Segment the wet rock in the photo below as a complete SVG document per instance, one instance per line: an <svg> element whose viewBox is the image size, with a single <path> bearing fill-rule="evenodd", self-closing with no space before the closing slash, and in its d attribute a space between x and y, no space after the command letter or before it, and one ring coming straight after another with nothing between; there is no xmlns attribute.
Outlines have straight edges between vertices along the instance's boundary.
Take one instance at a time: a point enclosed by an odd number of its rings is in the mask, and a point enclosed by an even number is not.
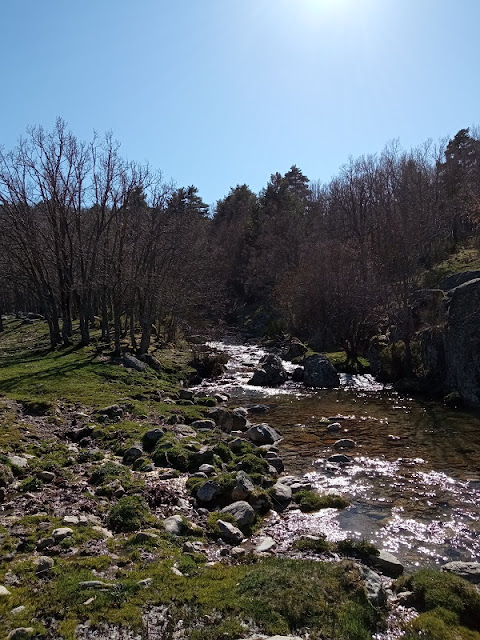
<svg viewBox="0 0 480 640"><path fill-rule="evenodd" d="M473 584L480 584L480 562L469 562L453 561L448 563L447 563L441 567L442 571L453 573L467 580Z"/></svg>
<svg viewBox="0 0 480 640"><path fill-rule="evenodd" d="M245 527L250 525L254 523L256 516L255 511L251 505L248 502L240 500L229 505L222 509L221 513L227 513L233 516L239 527Z"/></svg>
<svg viewBox="0 0 480 640"><path fill-rule="evenodd" d="M317 354L307 357L304 361L304 384L307 386L317 388L329 388L338 387L340 383L339 377L334 367L326 357L322 355Z"/></svg>
<svg viewBox="0 0 480 640"><path fill-rule="evenodd" d="M236 482L235 486L232 491L232 499L238 501L246 499L254 490L254 485L251 479L245 471L239 470L236 475Z"/></svg>
<svg viewBox="0 0 480 640"><path fill-rule="evenodd" d="M327 432L334 433L332 432L337 432L341 430L341 427L340 423L336 422L333 422L327 426Z"/></svg>
<svg viewBox="0 0 480 640"><path fill-rule="evenodd" d="M335 449L350 449L355 448L356 444L352 439L345 438L343 439L337 440L333 445Z"/></svg>
<svg viewBox="0 0 480 640"><path fill-rule="evenodd" d="M148 452L153 451L153 450L158 442L164 435L165 431L159 428L154 428L144 433L142 437L142 445L144 450Z"/></svg>
<svg viewBox="0 0 480 640"><path fill-rule="evenodd" d="M301 477L295 476L282 476L276 483L288 486L291 490L293 494L297 493L298 491L305 490L312 490L312 484L307 480Z"/></svg>
<svg viewBox="0 0 480 640"><path fill-rule="evenodd" d="M265 458L271 466L275 469L277 473L280 473L284 471L284 464L281 458L274 452L268 452L265 457Z"/></svg>
<svg viewBox="0 0 480 640"><path fill-rule="evenodd" d="M208 481L198 489L196 496L202 502L210 502L220 495L222 491L221 486L217 482L213 481Z"/></svg>
<svg viewBox="0 0 480 640"><path fill-rule="evenodd" d="M54 560L47 556L40 556L34 560L34 565L36 568L35 572L37 576L46 576L50 572L54 565Z"/></svg>
<svg viewBox="0 0 480 640"><path fill-rule="evenodd" d="M217 521L217 525L219 529L221 538L226 542L236 545L240 544L244 538L243 533L236 527L232 524L228 522L219 519Z"/></svg>
<svg viewBox="0 0 480 640"><path fill-rule="evenodd" d="M269 410L269 406L262 404L258 404L254 405L250 405L247 409L248 412L254 414L261 414L265 413Z"/></svg>
<svg viewBox="0 0 480 640"><path fill-rule="evenodd" d="M73 534L73 530L71 528L67 527L59 527L61 528L57 528L52 532L52 536L56 542L60 542L61 541L67 537Z"/></svg>
<svg viewBox="0 0 480 640"><path fill-rule="evenodd" d="M133 369L138 372L142 372L146 371L147 367L146 363L141 361L137 358L131 354L125 354L123 358L123 363L125 367Z"/></svg>
<svg viewBox="0 0 480 640"><path fill-rule="evenodd" d="M328 457L327 461L332 463L341 464L350 464L353 462L353 458L345 454L332 454L334 455Z"/></svg>
<svg viewBox="0 0 480 640"><path fill-rule="evenodd" d="M273 354L268 354L261 359L259 363L259 368L257 368L248 383L255 386L261 386L274 387L283 384L288 379L288 375L283 366L281 359Z"/></svg>
<svg viewBox="0 0 480 640"><path fill-rule="evenodd" d="M256 444L273 444L282 438L281 437L276 430L270 427L267 423L263 423L256 425L254 425L248 429L245 433L246 437Z"/></svg>
<svg viewBox="0 0 480 640"><path fill-rule="evenodd" d="M262 538L255 548L255 552L260 553L265 553L273 550L273 549L276 545L276 543L274 539L268 536Z"/></svg>
<svg viewBox="0 0 480 640"><path fill-rule="evenodd" d="M403 574L404 568L398 559L390 553L386 551L381 550L378 556L369 555L369 559L372 564L379 569L386 575L393 577L397 577Z"/></svg>
<svg viewBox="0 0 480 640"><path fill-rule="evenodd" d="M31 627L20 627L12 630L7 636L7 640L26 640L34 636L34 629Z"/></svg>

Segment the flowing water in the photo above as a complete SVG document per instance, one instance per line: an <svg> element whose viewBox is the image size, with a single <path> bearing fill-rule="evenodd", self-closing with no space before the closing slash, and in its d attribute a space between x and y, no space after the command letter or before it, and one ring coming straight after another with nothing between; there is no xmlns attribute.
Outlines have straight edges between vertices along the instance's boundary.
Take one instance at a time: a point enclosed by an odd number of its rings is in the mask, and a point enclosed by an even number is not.
<svg viewBox="0 0 480 640"><path fill-rule="evenodd" d="M340 389L310 391L301 384L289 382L276 390L248 385L254 367L265 352L260 347L212 343L231 357L225 375L214 382L203 383L202 389L230 393L230 406L246 406L259 403L269 405L267 414L250 416L252 422L267 422L283 435L279 448L287 473L306 476L315 488L324 493L343 494L351 500L351 506L342 512L330 508L310 515L294 509L267 522L266 529L285 549L298 534L326 534L331 541L347 537L363 537L397 556L408 569L417 566L437 566L451 560L480 560L480 416L471 412L449 409L438 403L403 396L378 383L370 376L342 376ZM343 437L355 440L355 449L346 452L353 457L353 464L343 466L330 463L326 459L335 452L334 442ZM329 434L326 424L339 421L342 430Z"/></svg>

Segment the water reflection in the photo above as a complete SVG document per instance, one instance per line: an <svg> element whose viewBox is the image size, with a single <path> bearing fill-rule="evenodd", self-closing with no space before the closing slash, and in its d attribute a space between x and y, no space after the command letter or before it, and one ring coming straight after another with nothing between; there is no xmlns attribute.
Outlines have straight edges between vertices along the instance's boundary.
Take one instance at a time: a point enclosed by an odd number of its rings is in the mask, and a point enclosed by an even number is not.
<svg viewBox="0 0 480 640"><path fill-rule="evenodd" d="M438 403L421 401L400 395L378 383L370 376L341 376L341 388L332 390L307 390L301 385L290 382L277 389L257 388L247 384L253 369L265 351L255 346L215 344L216 347L227 351L231 358L225 376L214 384L202 385L211 391L229 391L233 406L261 402L271 407L267 415L252 417L252 421L267 421L283 434L280 450L288 473L305 474L319 491L343 494L351 500L351 507L340 513L331 509L308 515L293 509L267 525L267 531L286 548L300 534L324 533L333 541L353 534L370 539L380 547L395 553L408 566L436 564L455 559L480 561L480 418L472 412L450 410ZM342 466L330 463L327 458L335 452L334 443L341 438L353 439L357 446L347 454L352 455L352 464ZM340 422L340 432L329 433L327 423Z"/></svg>

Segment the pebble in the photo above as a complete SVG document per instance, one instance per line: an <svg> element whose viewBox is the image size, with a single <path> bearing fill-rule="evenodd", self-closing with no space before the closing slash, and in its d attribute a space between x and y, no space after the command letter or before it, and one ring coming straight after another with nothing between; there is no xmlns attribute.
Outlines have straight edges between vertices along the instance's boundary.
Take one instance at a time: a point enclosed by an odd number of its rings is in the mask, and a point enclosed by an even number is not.
<svg viewBox="0 0 480 640"><path fill-rule="evenodd" d="M12 594L10 592L5 586L1 585L0 585L0 597L3 596L8 596Z"/></svg>
<svg viewBox="0 0 480 640"><path fill-rule="evenodd" d="M26 606L22 605L19 606L11 610L11 615L16 615L21 613L26 610Z"/></svg>
<svg viewBox="0 0 480 640"><path fill-rule="evenodd" d="M78 525L80 521L78 516L73 515L68 515L63 518L63 523L65 524L74 525Z"/></svg>

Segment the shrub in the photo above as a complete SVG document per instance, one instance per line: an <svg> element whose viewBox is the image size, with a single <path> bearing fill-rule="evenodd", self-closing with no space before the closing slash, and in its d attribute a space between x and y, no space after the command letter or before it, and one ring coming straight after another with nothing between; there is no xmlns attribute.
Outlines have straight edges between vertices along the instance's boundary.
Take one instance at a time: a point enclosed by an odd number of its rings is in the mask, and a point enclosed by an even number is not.
<svg viewBox="0 0 480 640"><path fill-rule="evenodd" d="M336 508L341 509L346 508L349 504L348 500L341 496L331 494L327 495L321 495L314 491L308 490L301 490L294 495L294 499L295 501L303 512L311 512L326 508Z"/></svg>
<svg viewBox="0 0 480 640"><path fill-rule="evenodd" d="M139 496L125 496L120 499L117 504L113 506L108 515L108 523L110 528L115 532L127 532L136 531L153 520L145 500Z"/></svg>
<svg viewBox="0 0 480 640"><path fill-rule="evenodd" d="M368 560L370 555L379 556L379 551L376 546L364 539L359 541L349 538L346 539L336 543L336 549L341 555L352 556L364 560Z"/></svg>
<svg viewBox="0 0 480 640"><path fill-rule="evenodd" d="M309 551L315 553L325 553L331 550L332 546L327 540L325 535L321 535L320 537L316 538L304 538L296 540L293 544L293 547L301 551Z"/></svg>

